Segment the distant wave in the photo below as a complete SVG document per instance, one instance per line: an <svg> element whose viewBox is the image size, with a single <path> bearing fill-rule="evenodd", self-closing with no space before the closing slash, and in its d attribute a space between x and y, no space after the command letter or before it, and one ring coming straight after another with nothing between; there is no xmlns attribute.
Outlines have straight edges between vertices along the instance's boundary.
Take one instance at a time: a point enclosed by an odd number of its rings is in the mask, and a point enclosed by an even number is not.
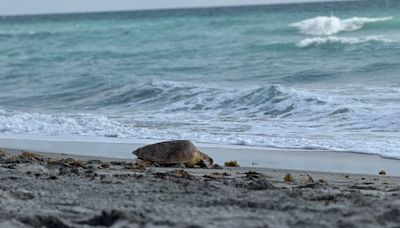
<svg viewBox="0 0 400 228"><path fill-rule="evenodd" d="M297 46L302 48L306 47L323 45L328 44L358 44L372 42L383 42L388 43L393 41L382 36L371 36L356 38L358 37L345 37L329 36L327 37L317 37L304 39L297 43Z"/></svg>
<svg viewBox="0 0 400 228"><path fill-rule="evenodd" d="M356 17L345 19L341 19L337 17L333 16L328 17L326 16L320 16L313 18L304 20L299 22L293 23L290 26L297 28L300 32L309 35L314 35L319 36L336 34L342 32L360 30L364 25L374 23L387 21L394 19L391 17L372 18L362 17Z"/></svg>

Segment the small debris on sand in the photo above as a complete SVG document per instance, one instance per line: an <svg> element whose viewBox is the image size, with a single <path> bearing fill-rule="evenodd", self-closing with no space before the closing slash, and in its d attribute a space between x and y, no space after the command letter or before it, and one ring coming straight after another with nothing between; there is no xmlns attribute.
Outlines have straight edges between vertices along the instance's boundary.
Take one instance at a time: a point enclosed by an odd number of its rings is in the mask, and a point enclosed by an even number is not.
<svg viewBox="0 0 400 228"><path fill-rule="evenodd" d="M186 178L190 178L193 176L189 174L189 173L182 169L177 169L171 172L171 173L176 175L180 177Z"/></svg>
<svg viewBox="0 0 400 228"><path fill-rule="evenodd" d="M293 176L289 173L287 173L284 177L284 181L287 182L293 182L294 180Z"/></svg>
<svg viewBox="0 0 400 228"><path fill-rule="evenodd" d="M104 163L100 165L102 166L100 167L107 169L108 169L112 166L108 163Z"/></svg>
<svg viewBox="0 0 400 228"><path fill-rule="evenodd" d="M83 161L76 160L72 162L69 164L74 167L83 167Z"/></svg>
<svg viewBox="0 0 400 228"><path fill-rule="evenodd" d="M56 163L56 160L49 158L46 160L47 165L52 165Z"/></svg>
<svg viewBox="0 0 400 228"><path fill-rule="evenodd" d="M146 166L143 164L139 163L135 163L131 165L126 165L125 168L130 169L132 169L136 171L142 172L146 170Z"/></svg>
<svg viewBox="0 0 400 228"><path fill-rule="evenodd" d="M225 172L214 172L210 175L221 177L231 176L231 175Z"/></svg>
<svg viewBox="0 0 400 228"><path fill-rule="evenodd" d="M22 151L20 155L19 156L20 158L28 160L42 160L43 158L42 156L31 152Z"/></svg>
<svg viewBox="0 0 400 228"><path fill-rule="evenodd" d="M240 167L240 166L236 160L232 160L234 161L228 161L223 164L227 167Z"/></svg>

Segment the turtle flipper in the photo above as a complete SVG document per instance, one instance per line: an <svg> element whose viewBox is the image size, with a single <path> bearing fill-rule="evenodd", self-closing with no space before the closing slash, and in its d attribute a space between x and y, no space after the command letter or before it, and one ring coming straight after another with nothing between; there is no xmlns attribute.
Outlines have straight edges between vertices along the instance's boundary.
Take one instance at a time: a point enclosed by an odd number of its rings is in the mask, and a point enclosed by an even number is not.
<svg viewBox="0 0 400 228"><path fill-rule="evenodd" d="M207 169L211 167L208 167L204 161L205 160L202 160L196 164L199 166L201 167L199 168L202 168Z"/></svg>
<svg viewBox="0 0 400 228"><path fill-rule="evenodd" d="M209 156L208 155L203 153L199 151L198 152L199 156L200 154L201 159L199 160L198 164L199 165L203 168L212 168L213 166L213 159ZM199 164L199 163L203 163L201 164Z"/></svg>

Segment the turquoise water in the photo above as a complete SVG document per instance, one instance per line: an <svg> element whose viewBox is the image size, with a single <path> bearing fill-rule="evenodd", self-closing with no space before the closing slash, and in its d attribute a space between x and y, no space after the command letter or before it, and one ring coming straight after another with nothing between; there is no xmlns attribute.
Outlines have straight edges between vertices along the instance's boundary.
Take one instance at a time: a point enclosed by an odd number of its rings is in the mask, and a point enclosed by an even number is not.
<svg viewBox="0 0 400 228"><path fill-rule="evenodd" d="M400 2L391 0L238 7L105 13L4 17L0 18L0 132L4 135L10 134L76 137L96 136L106 139L110 137L156 139L190 139L197 142L288 148L323 149L377 154L400 159Z"/></svg>

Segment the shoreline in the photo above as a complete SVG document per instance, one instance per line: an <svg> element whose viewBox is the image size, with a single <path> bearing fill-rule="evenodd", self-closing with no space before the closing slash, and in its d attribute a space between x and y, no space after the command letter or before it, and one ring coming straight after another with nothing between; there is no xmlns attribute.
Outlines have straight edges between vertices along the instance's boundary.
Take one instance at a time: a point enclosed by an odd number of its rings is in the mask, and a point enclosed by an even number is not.
<svg viewBox="0 0 400 228"><path fill-rule="evenodd" d="M378 155L344 152L317 150L302 150L280 149L230 145L228 146L221 146L215 145L198 143L197 145L199 149L213 157L216 163L221 164L229 160L237 160L241 166L252 168L266 168L287 170L310 171L334 173L347 173L376 175L383 169L388 175L395 176L400 176L400 160L385 158ZM120 159L131 160L136 157L130 153L137 148L147 144L157 142L154 140L135 140L133 143L126 140L113 139L108 142L100 142L90 138L80 141L76 139L66 140L50 137L43 139L22 139L15 137L10 137L0 136L0 148L59 154L65 154L107 158L108 159Z"/></svg>
<svg viewBox="0 0 400 228"><path fill-rule="evenodd" d="M335 227L392 227L400 222L400 211L398 207L398 197L400 193L400 178L382 175L345 174L271 169L267 168L227 167L216 169L187 168L183 169L150 167L146 169L135 168L130 160L115 160L107 158L48 153L34 154L29 153L23 154L17 150L5 150L0 155L0 226L14 228L45 227L162 227Z"/></svg>

